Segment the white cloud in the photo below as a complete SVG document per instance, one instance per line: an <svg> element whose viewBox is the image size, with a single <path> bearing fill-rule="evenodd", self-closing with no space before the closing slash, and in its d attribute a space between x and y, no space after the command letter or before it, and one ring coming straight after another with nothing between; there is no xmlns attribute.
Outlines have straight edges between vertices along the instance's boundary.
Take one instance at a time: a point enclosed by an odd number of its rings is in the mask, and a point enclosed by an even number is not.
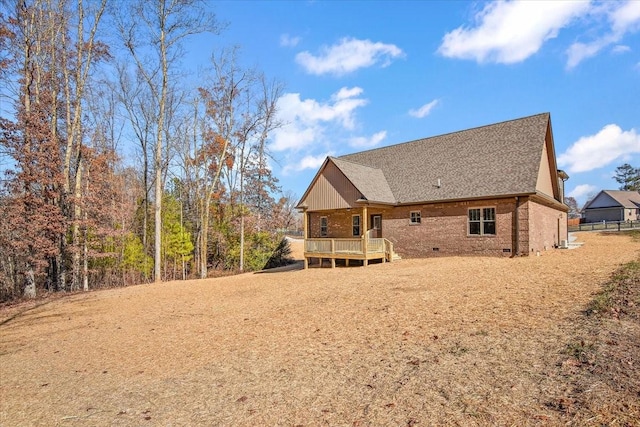
<svg viewBox="0 0 640 427"><path fill-rule="evenodd" d="M556 37L560 29L567 26L576 18L587 12L590 6L589 2L550 1L532 2L501 1L489 3L475 17L478 24L474 27L460 27L446 34L438 51L445 57L474 60L478 62L513 63L521 62L537 52L545 41Z"/></svg>
<svg viewBox="0 0 640 427"><path fill-rule="evenodd" d="M315 75L330 74L341 76L355 71L361 68L369 67L379 63L384 67L389 65L392 59L404 56L403 51L395 45L378 42L372 42L369 40L360 40L353 38L343 38L338 43L331 46L323 46L320 50L320 54L316 56L307 51L301 52L296 55L296 62L304 67L307 72Z"/></svg>
<svg viewBox="0 0 640 427"><path fill-rule="evenodd" d="M605 5L612 7L597 10L606 13L611 26L611 31L603 35L588 43L577 42L571 45L567 50L567 68L571 69L587 58L593 57L603 49L620 41L627 33L640 30L640 1L634 1L630 0L625 3L617 2L605 3ZM629 46L617 46L613 48L614 53L618 53L630 50Z"/></svg>
<svg viewBox="0 0 640 427"><path fill-rule="evenodd" d="M358 96L363 92L363 89L359 87L354 87L350 89L346 87L342 87L337 93L333 94L331 98L335 100L341 100Z"/></svg>
<svg viewBox="0 0 640 427"><path fill-rule="evenodd" d="M430 114L431 110L440 102L436 99L424 105L418 109L416 110L412 109L409 111L409 115L410 115L417 118L423 118Z"/></svg>
<svg viewBox="0 0 640 427"><path fill-rule="evenodd" d="M579 42L574 43L568 48L567 53L568 58L567 61L567 68L570 69L576 66L585 59L595 56L600 50L610 43L609 41L602 39L588 44Z"/></svg>
<svg viewBox="0 0 640 427"><path fill-rule="evenodd" d="M558 157L558 164L562 167L567 167L570 172L585 172L605 166L618 159L624 159L635 153L640 153L640 136L635 129L624 131L615 124L610 124L603 127L597 134L589 136L582 137L568 148L565 152Z"/></svg>
<svg viewBox="0 0 640 427"><path fill-rule="evenodd" d="M275 152L289 150L298 150L323 140L326 132L332 128L351 130L355 128L355 113L358 108L367 104L368 100L360 97L363 91L360 87L348 88L344 87L332 95L330 102L322 102L312 99L301 99L300 93L286 93L278 101L278 110L279 118L285 125L274 132L273 142L270 148Z"/></svg>
<svg viewBox="0 0 640 427"><path fill-rule="evenodd" d="M576 186L573 190L568 193L567 196L572 197L579 201L583 201L597 191L597 187L589 184L581 184Z"/></svg>
<svg viewBox="0 0 640 427"><path fill-rule="evenodd" d="M280 46L287 47L294 47L298 45L301 40L301 37L297 37L291 36L288 34L282 34L280 37Z"/></svg>
<svg viewBox="0 0 640 427"><path fill-rule="evenodd" d="M328 156L332 156L335 154L332 152L328 152L323 154L315 156L311 155L307 155L294 164L289 164L283 168L283 174L288 175L293 171L298 172L308 169L313 170L317 170Z"/></svg>
<svg viewBox="0 0 640 427"><path fill-rule="evenodd" d="M617 45L612 48L612 52L616 54L620 54L630 52L631 50L631 48L627 45Z"/></svg>
<svg viewBox="0 0 640 427"><path fill-rule="evenodd" d="M610 16L613 32L617 34L622 34L628 31L637 31L640 27L640 3L636 0L630 0L612 12Z"/></svg>
<svg viewBox="0 0 640 427"><path fill-rule="evenodd" d="M370 137L354 137L349 140L349 146L356 148L370 148L378 145L385 139L387 135L387 131L381 131L376 133Z"/></svg>

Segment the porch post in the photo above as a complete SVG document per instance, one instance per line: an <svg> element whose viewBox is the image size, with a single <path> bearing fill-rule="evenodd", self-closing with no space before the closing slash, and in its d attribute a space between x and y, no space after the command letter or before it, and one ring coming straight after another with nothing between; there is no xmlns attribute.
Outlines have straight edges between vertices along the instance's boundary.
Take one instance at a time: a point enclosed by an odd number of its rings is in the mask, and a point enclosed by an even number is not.
<svg viewBox="0 0 640 427"><path fill-rule="evenodd" d="M368 263L367 258L367 246L368 242L367 225L367 208L366 204L363 208L362 229L363 227L363 256L364 254L363 266L367 266Z"/></svg>
<svg viewBox="0 0 640 427"><path fill-rule="evenodd" d="M331 261L331 268L335 268L335 240L331 238L330 243Z"/></svg>
<svg viewBox="0 0 640 427"><path fill-rule="evenodd" d="M308 237L308 214L305 209L303 212L303 237L304 235L303 244L303 251L304 265L304 269L308 269L308 259L304 253L305 251L306 253L306 241Z"/></svg>

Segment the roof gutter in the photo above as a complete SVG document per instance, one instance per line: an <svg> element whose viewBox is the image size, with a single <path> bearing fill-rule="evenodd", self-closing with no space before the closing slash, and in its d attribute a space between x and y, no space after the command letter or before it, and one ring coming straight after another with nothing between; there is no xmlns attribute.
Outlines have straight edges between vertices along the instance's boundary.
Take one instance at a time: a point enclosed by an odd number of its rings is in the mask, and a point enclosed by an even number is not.
<svg viewBox="0 0 640 427"><path fill-rule="evenodd" d="M423 204L429 204L446 203L467 201L471 201L493 199L507 199L517 197L521 197L534 196L536 195L535 191L530 193L518 193L498 195L492 195L482 196L463 198L441 199L431 200L426 201L404 202L398 202L393 206L407 206Z"/></svg>
<svg viewBox="0 0 640 427"><path fill-rule="evenodd" d="M515 230L513 254L514 257L519 255L519 236L520 238L519 229L519 217L520 197L515 195L515 199L514 222L514 228Z"/></svg>

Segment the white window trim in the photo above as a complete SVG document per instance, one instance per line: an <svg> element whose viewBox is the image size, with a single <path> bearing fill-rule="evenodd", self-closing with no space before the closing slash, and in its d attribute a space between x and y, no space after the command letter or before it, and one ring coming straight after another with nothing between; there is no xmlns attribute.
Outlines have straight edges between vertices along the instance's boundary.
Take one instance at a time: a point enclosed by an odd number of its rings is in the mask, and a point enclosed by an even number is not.
<svg viewBox="0 0 640 427"><path fill-rule="evenodd" d="M484 236L489 237L497 235L497 210L495 206L482 206L480 207L471 207L467 209L466 223L467 225L467 237L480 237ZM494 209L494 219L486 222L494 222L495 226L495 234L484 234L484 225L485 221L483 213L484 209ZM471 222L469 218L469 210L480 210L480 218L479 222L480 226L480 234L470 234L470 226ZM473 222L478 222L477 220Z"/></svg>
<svg viewBox="0 0 640 427"><path fill-rule="evenodd" d="M421 223L421 211L419 210L412 210L411 212L410 210L409 223L411 225L420 225ZM417 213L418 215L417 217L418 221L414 221L414 216L413 218L412 214Z"/></svg>
<svg viewBox="0 0 640 427"><path fill-rule="evenodd" d="M382 215L378 214L374 214L373 216L372 214L372 223L371 225L373 230L381 230L382 226ZM376 218L379 219L379 227L376 227Z"/></svg>

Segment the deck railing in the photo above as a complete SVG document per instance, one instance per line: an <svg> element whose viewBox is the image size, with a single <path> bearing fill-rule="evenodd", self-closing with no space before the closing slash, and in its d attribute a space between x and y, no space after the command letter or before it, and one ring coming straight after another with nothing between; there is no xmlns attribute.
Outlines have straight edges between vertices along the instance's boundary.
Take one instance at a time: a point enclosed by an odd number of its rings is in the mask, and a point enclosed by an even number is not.
<svg viewBox="0 0 640 427"><path fill-rule="evenodd" d="M367 248L367 252L382 253L384 253L384 239L382 238L370 238L368 241Z"/></svg>
<svg viewBox="0 0 640 427"><path fill-rule="evenodd" d="M306 239L304 243L305 243L305 252L324 253L333 253L332 249L333 245L332 243L332 239Z"/></svg>
<svg viewBox="0 0 640 427"><path fill-rule="evenodd" d="M305 239L305 252L310 253L337 254L343 253L354 254L365 254L364 247L365 241L361 238L344 238L338 239L320 238ZM367 240L366 253L385 253L385 239L381 238L370 238Z"/></svg>
<svg viewBox="0 0 640 427"><path fill-rule="evenodd" d="M363 250L362 239L333 239L333 248L334 248L333 252L338 253L361 253Z"/></svg>

